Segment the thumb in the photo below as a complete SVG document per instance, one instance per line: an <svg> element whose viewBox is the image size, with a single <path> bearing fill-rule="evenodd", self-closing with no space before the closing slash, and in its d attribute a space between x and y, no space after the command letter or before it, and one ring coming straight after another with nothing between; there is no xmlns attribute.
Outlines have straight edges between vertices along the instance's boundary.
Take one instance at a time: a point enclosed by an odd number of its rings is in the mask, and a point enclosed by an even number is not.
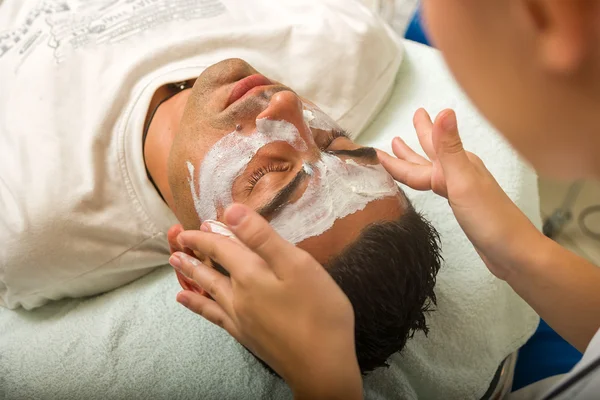
<svg viewBox="0 0 600 400"><path fill-rule="evenodd" d="M239 240L246 246L257 254L272 266L275 264L288 264L290 255L295 250L295 246L288 242L279 235L275 231L263 217L248 207L242 204L233 204L226 209L225 214L225 221Z"/></svg>
<svg viewBox="0 0 600 400"><path fill-rule="evenodd" d="M464 175L472 166L463 147L459 134L457 124L456 115L453 110L448 109L441 112L437 116L432 129L432 139L434 150L443 170L444 176L447 182Z"/></svg>

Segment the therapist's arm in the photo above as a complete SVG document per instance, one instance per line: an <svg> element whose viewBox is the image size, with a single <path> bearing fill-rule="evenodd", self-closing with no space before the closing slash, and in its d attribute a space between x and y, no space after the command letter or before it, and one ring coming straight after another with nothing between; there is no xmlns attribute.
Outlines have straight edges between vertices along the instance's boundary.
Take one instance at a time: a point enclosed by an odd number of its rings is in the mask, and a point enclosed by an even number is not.
<svg viewBox="0 0 600 400"><path fill-rule="evenodd" d="M418 190L431 190L440 195L447 198L457 220L491 272L508 283L526 301L563 337L581 351L586 349L591 339L600 326L600 269L542 235L507 196L478 157L464 150L459 136L455 113L450 110L441 112L433 124L425 110L420 110L415 114L414 123L420 143L428 158L418 155L399 138L394 139L392 146L396 158L379 151L379 158L384 167L399 181Z"/></svg>
<svg viewBox="0 0 600 400"><path fill-rule="evenodd" d="M564 248L546 237L542 237L538 243L531 246L529 254L516 262L506 280L516 292L535 309L542 318L565 339L583 353L593 337L600 327L600 268Z"/></svg>
<svg viewBox="0 0 600 400"><path fill-rule="evenodd" d="M178 293L177 300L191 310L224 329L243 345L268 364L283 377L292 390L295 399L336 400L362 400L362 381L355 352L354 313L349 300L321 265L307 253L282 239L264 219L246 206L235 204L226 210L224 219L237 240L209 232L210 227L203 224L200 231L184 231L177 238L180 248L190 254L194 251L218 262L231 274L229 278L181 251L172 254L170 262L176 270L205 290L211 298L188 290Z"/></svg>

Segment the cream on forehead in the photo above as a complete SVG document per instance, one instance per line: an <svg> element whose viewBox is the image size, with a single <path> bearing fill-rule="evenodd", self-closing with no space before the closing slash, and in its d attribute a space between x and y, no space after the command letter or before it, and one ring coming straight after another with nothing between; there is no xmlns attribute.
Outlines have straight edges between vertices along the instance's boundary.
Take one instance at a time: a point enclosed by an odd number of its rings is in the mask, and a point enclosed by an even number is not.
<svg viewBox="0 0 600 400"><path fill-rule="evenodd" d="M314 163L304 163L303 168L307 174L309 182L306 190L298 200L285 206L270 222L276 231L287 240L295 244L311 237L320 235L332 227L336 220L361 210L371 201L398 194L398 188L391 176L387 174L381 165L362 166L351 160L344 161L333 155L323 152L320 159ZM233 183L259 149L269 143L277 141L285 141L300 151L307 150L307 146L294 125L284 121L274 121L260 118L257 122L257 132L251 135L244 135L235 131L225 136L213 146L204 159L197 174L192 163L188 161L189 181L196 210L201 221L216 219L218 207L228 207L233 201L231 194ZM304 113L305 120L310 118L310 114ZM202 196L198 192L198 187L202 187ZM195 183L198 177L199 186Z"/></svg>
<svg viewBox="0 0 600 400"><path fill-rule="evenodd" d="M293 203L286 205L270 222L274 229L287 240L295 244L311 237L318 236L331 228L337 220L364 209L369 202L398 194L398 187L390 175L386 173L381 165L360 165L352 160L344 161L333 155L327 153L323 153L320 160L313 164L313 174L306 190L300 199Z"/></svg>

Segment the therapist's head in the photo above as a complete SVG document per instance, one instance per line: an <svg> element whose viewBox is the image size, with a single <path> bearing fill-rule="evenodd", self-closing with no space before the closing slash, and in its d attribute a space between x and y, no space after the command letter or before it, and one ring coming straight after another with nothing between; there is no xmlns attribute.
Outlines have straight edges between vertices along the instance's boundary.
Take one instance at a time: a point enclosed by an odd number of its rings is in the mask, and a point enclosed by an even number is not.
<svg viewBox="0 0 600 400"><path fill-rule="evenodd" d="M600 146L600 124L597 116L600 109L600 0L423 0L425 24L433 42L442 52L455 77L482 112L534 166L542 172L558 176L571 177L600 173L600 158L597 153Z"/></svg>
<svg viewBox="0 0 600 400"><path fill-rule="evenodd" d="M167 181L150 171L161 193L185 229L196 229L207 219L221 220L226 207L232 202L244 203L261 213L282 236L308 252L326 268L349 297L355 310L357 351L361 369L366 372L384 364L390 355L400 350L415 331L426 331L425 313L435 300L433 289L440 262L437 233L414 209L392 179L380 166L374 149L361 147L350 140L339 126L309 101L300 97L289 88L262 76L244 61L233 59L218 63L205 70L197 80L188 98L179 128L162 147L167 160Z"/></svg>

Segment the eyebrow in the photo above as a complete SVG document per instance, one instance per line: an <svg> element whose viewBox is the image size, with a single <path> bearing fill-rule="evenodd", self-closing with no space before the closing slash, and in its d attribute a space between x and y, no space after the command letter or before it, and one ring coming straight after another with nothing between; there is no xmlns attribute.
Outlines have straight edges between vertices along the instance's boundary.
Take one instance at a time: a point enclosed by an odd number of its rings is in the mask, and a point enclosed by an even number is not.
<svg viewBox="0 0 600 400"><path fill-rule="evenodd" d="M269 202L258 209L256 212L265 218L272 215L281 207L287 203L295 192L307 177L309 176L307 172L302 168L290 182L276 194Z"/></svg>
<svg viewBox="0 0 600 400"><path fill-rule="evenodd" d="M343 155L348 156L352 158L359 158L371 161L377 160L377 155L376 150L372 147L362 147L357 149L351 150L333 150L327 151L331 154L336 155Z"/></svg>

